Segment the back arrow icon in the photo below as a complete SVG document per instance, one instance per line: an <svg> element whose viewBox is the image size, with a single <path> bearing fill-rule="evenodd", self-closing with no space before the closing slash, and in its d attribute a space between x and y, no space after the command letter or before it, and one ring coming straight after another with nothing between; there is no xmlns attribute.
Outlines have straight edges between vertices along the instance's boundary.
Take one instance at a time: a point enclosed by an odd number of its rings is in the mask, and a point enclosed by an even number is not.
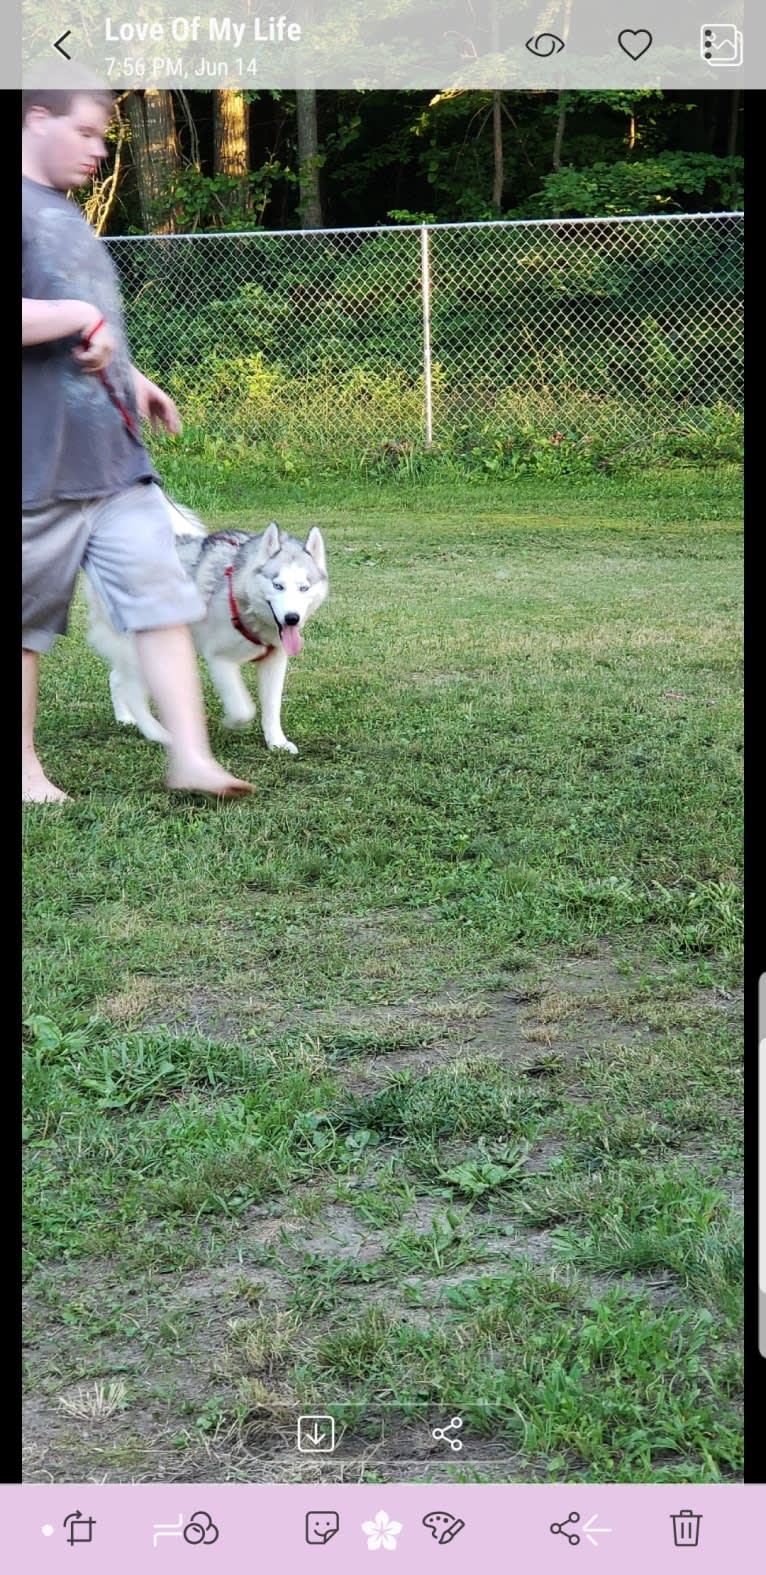
<svg viewBox="0 0 766 1575"><path fill-rule="evenodd" d="M61 46L71 34L71 30L68 30L60 36L58 40L54 42L53 46L66 60L71 60L71 57Z"/></svg>
<svg viewBox="0 0 766 1575"><path fill-rule="evenodd" d="M606 1528L594 1526L594 1522L598 1519L597 1514L594 1514L590 1519L583 1527L583 1531L591 1544L597 1547L598 1545L593 1535L591 1535L591 1530L599 1534L610 1533L612 1528Z"/></svg>

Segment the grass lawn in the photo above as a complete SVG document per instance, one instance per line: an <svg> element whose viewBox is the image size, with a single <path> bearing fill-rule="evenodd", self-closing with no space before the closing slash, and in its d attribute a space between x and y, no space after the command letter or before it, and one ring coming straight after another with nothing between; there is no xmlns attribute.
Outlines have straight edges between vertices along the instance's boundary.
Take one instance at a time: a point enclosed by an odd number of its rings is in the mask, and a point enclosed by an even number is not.
<svg viewBox="0 0 766 1575"><path fill-rule="evenodd" d="M287 678L283 723L299 757L269 755L258 732L227 735L209 686L211 732L218 755L257 785L254 801L209 807L163 794L161 751L113 722L104 667L83 642L83 613L44 668L39 739L43 763L77 803L25 810L26 1481L448 1480L715 1481L741 1478L741 542L739 477L734 471L445 487L270 484L177 468L175 491L217 526L278 521L299 532L316 520L326 535L332 590ZM331 1459L296 1453L296 1416L314 1409L336 1416L340 1445ZM464 1417L461 1455L433 1441L431 1426Z"/></svg>

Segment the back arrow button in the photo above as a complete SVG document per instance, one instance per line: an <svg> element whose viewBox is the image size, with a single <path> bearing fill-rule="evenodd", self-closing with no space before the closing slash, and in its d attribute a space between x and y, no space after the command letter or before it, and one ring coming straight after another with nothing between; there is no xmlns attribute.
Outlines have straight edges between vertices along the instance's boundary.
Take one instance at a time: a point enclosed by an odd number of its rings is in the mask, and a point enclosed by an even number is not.
<svg viewBox="0 0 766 1575"><path fill-rule="evenodd" d="M68 30L58 38L59 39L54 42L52 47L58 51L65 59L70 60L72 57L61 46L71 34L71 30Z"/></svg>

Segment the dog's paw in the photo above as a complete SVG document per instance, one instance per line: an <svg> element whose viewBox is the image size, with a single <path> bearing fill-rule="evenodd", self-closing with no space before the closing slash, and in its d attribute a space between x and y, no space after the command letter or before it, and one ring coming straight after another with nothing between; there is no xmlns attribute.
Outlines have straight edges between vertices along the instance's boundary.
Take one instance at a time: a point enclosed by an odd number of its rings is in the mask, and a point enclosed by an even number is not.
<svg viewBox="0 0 766 1575"><path fill-rule="evenodd" d="M128 725L137 726L136 718L128 705L119 692L113 688L112 691L112 702L114 718L116 722L122 725Z"/></svg>
<svg viewBox="0 0 766 1575"><path fill-rule="evenodd" d="M168 747L171 743L171 736L161 725L157 724L156 728L152 728L146 727L141 729L143 737L148 741Z"/></svg>
<svg viewBox="0 0 766 1575"><path fill-rule="evenodd" d="M266 740L269 750L287 752L293 755L297 755L298 751L297 746L283 736L276 739Z"/></svg>
<svg viewBox="0 0 766 1575"><path fill-rule="evenodd" d="M245 729L252 723L255 714L254 710L251 714L233 716L225 715L223 721L224 726L230 730L241 731Z"/></svg>
<svg viewBox="0 0 766 1575"><path fill-rule="evenodd" d="M147 741L165 746L169 746L171 742L170 734L164 729L160 723L153 720L139 723L130 715L129 717L117 717L116 720L120 726L130 726L136 728L142 737Z"/></svg>

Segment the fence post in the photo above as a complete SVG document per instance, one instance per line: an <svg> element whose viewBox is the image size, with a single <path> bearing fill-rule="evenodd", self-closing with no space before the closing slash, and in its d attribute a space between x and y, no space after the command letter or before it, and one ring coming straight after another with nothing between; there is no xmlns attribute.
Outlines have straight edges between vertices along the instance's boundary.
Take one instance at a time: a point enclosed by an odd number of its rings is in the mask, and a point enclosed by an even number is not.
<svg viewBox="0 0 766 1575"><path fill-rule="evenodd" d="M426 449L430 449L433 441L433 418L430 320L431 308L430 285L430 263L428 227L424 224L421 228L421 278L424 376L424 410L425 444Z"/></svg>

